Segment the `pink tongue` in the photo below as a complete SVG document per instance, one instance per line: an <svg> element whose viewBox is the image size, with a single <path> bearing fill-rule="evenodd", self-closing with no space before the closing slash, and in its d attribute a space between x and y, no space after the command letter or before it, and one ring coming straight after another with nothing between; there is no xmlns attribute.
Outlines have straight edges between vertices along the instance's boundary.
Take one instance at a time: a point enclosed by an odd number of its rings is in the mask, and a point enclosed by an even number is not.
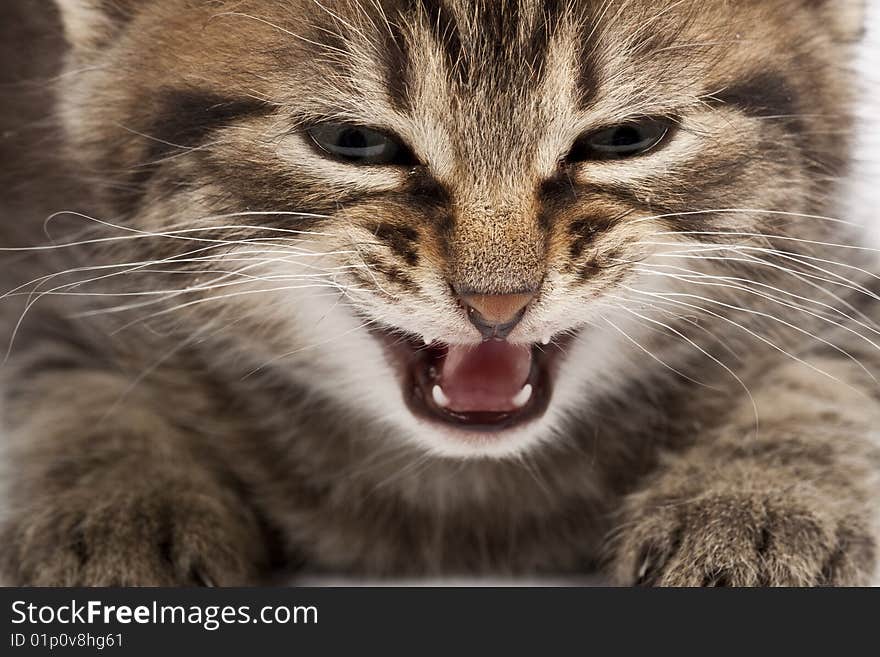
<svg viewBox="0 0 880 657"><path fill-rule="evenodd" d="M450 346L440 372L440 385L449 402L447 406L450 410L460 412L506 412L516 410L517 406L512 401L522 390L528 379L531 368L531 351L529 347L512 345L504 341L487 341L478 346Z"/></svg>

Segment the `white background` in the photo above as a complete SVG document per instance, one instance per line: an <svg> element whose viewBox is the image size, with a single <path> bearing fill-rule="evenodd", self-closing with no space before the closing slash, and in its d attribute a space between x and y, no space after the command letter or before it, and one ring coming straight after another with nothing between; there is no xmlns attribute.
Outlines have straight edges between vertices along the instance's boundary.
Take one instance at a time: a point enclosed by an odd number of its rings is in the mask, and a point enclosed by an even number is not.
<svg viewBox="0 0 880 657"><path fill-rule="evenodd" d="M877 111L880 106L880 0L866 0L868 4L868 30L860 48L857 64L861 80L861 97L859 105L860 119L856 134L856 170L853 180L853 186L847 195L845 211L853 219L862 222L866 228L866 236L873 246L880 248L880 172L880 118Z"/></svg>

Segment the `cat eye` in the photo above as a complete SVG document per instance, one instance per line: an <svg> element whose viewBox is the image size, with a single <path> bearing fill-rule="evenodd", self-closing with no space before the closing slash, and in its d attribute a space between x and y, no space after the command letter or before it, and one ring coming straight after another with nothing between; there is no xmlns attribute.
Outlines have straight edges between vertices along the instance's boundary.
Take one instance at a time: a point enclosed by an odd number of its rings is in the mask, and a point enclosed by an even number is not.
<svg viewBox="0 0 880 657"><path fill-rule="evenodd" d="M665 119L646 119L618 125L587 134L578 139L566 159L571 162L630 158L644 154L656 148L671 133L671 124Z"/></svg>
<svg viewBox="0 0 880 657"><path fill-rule="evenodd" d="M339 160L353 164L374 165L392 165L411 166L416 164L415 158L410 150L399 141L380 131L361 126L339 123L320 123L307 128L307 133L321 151Z"/></svg>

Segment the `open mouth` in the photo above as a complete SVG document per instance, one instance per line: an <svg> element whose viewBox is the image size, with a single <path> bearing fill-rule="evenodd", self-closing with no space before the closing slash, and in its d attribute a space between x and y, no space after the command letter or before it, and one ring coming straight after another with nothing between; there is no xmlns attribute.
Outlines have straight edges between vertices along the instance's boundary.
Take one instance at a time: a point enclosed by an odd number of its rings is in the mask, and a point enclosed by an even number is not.
<svg viewBox="0 0 880 657"><path fill-rule="evenodd" d="M406 338L378 331L400 370L404 396L411 411L417 416L428 420L447 424L466 431L497 432L525 424L542 416L549 406L558 361L569 338L554 340L548 344L518 345L502 340L488 340L476 345L449 345L437 342L427 345L416 338Z"/></svg>

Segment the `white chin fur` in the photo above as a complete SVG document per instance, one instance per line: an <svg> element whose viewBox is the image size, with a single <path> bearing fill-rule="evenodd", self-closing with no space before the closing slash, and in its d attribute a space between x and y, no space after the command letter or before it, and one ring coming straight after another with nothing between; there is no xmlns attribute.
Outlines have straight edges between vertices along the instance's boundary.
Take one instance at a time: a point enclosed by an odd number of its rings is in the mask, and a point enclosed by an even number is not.
<svg viewBox="0 0 880 657"><path fill-rule="evenodd" d="M552 440L565 440L560 434L564 417L587 411L590 399L603 387L620 380L620 369L635 366L623 355L629 351L626 345L619 343L620 337L606 332L591 335L570 345L560 367L549 408L544 416L520 427L497 433L469 432L418 418L412 414L405 403L397 374L388 362L383 348L345 304L325 292L293 289L287 307L297 309L290 317L299 348L310 339L313 346L285 359L292 375L303 384L355 410L359 416L375 420L377 440L385 437L406 442L439 457L452 458L505 458L518 456Z"/></svg>
<svg viewBox="0 0 880 657"><path fill-rule="evenodd" d="M377 439L385 437L406 442L439 457L456 458L502 458L516 455L528 450L547 436L558 415L551 410L545 417L522 427L500 433L460 432L453 427L427 421L414 416L405 403L397 372L390 366L381 343L373 337L346 305L325 292L305 289L285 292L292 297L280 307L296 308L296 312L291 314L293 342L291 351L300 350L281 360L298 382L356 411L357 415L374 419Z"/></svg>

